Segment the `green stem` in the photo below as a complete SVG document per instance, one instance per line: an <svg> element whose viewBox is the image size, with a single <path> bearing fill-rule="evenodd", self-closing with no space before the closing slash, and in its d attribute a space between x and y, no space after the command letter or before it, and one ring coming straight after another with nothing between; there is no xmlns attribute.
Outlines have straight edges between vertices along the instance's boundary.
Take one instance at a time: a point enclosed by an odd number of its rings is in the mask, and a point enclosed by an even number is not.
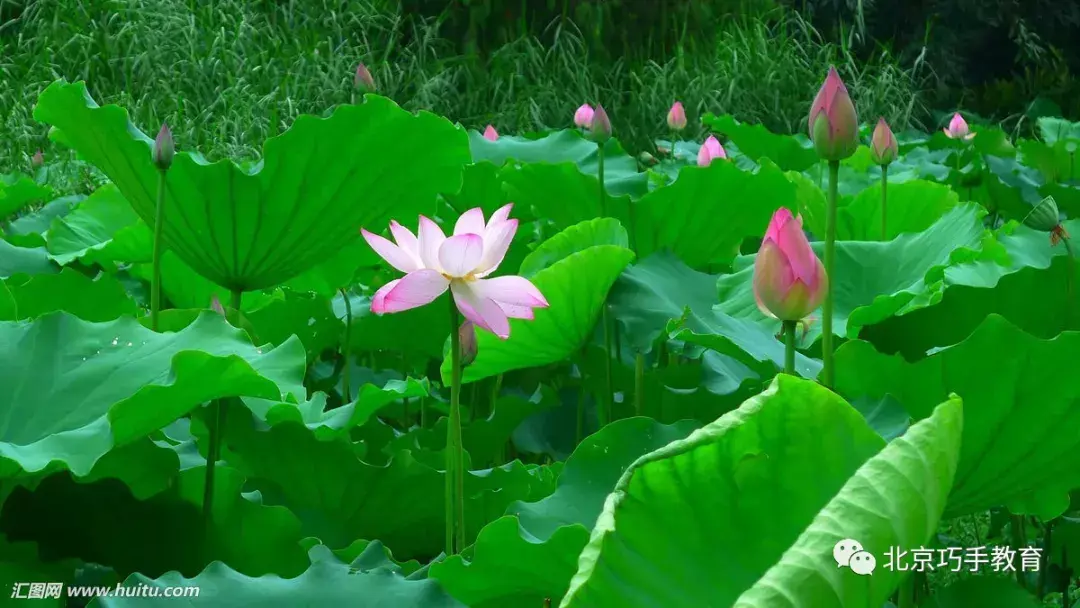
<svg viewBox="0 0 1080 608"><path fill-rule="evenodd" d="M1010 518L1010 532L1012 547L1018 550L1022 547L1026 546L1026 543L1023 517L1011 513ZM1027 583L1022 569L1016 567L1015 572L1015 577L1021 588L1027 589Z"/></svg>
<svg viewBox="0 0 1080 608"><path fill-rule="evenodd" d="M888 166L884 165L882 168L881 187L882 185L881 206L881 241L888 241L887 222L887 180Z"/></svg>
<svg viewBox="0 0 1080 608"><path fill-rule="evenodd" d="M826 219L826 229L824 253L824 264L826 275L829 279L827 291L823 306L822 326L823 385L832 389L834 380L833 357L833 327L834 289L835 278L834 271L835 249L839 161L829 161L829 168L828 201Z"/></svg>
<svg viewBox="0 0 1080 608"><path fill-rule="evenodd" d="M349 355L351 342L351 333L352 313L351 304L347 290L343 288L339 291L343 295L345 310L345 321L344 338L341 350L342 357L344 362L342 383L343 381L343 394L344 398L343 403L351 403L351 398L350 381L351 379Z"/></svg>
<svg viewBox="0 0 1080 608"><path fill-rule="evenodd" d="M916 579L913 572L906 579L901 581L899 591L898 608L915 608L914 597L914 590Z"/></svg>
<svg viewBox="0 0 1080 608"><path fill-rule="evenodd" d="M604 159L605 161L604 147L602 144L598 144L598 167L599 189L600 217L607 217L606 191L604 185Z"/></svg>
<svg viewBox="0 0 1080 608"><path fill-rule="evenodd" d="M464 479L461 428L460 394L462 373L460 336L457 330L460 324L459 315L453 298L448 298L450 310L451 346L451 389L449 423L447 429L446 478L446 552L449 556L464 547L464 511L463 488Z"/></svg>
<svg viewBox="0 0 1080 608"><path fill-rule="evenodd" d="M156 202L153 249L152 266L151 307L151 329L157 332L159 325L159 316L161 304L161 257L163 253L162 237L164 221L164 200L166 188L166 181L167 171L159 169L159 175Z"/></svg>
<svg viewBox="0 0 1080 608"><path fill-rule="evenodd" d="M645 360L644 353L638 352L635 359L635 402L634 406L636 416L644 416L643 408L644 406L644 376Z"/></svg>
<svg viewBox="0 0 1080 608"><path fill-rule="evenodd" d="M1041 563L1038 571L1035 594L1038 600L1042 600L1045 594L1046 578L1048 566L1049 556L1052 550L1052 535L1054 524L1054 520L1046 522L1044 538L1043 549L1039 558Z"/></svg>
<svg viewBox="0 0 1080 608"><path fill-rule="evenodd" d="M614 391L613 382L613 368L612 359L613 355L612 338L610 328L610 321L606 304L605 302L601 317L601 322L603 329L603 334L605 353L605 386L599 423L601 429L612 420L613 400Z"/></svg>
<svg viewBox="0 0 1080 608"><path fill-rule="evenodd" d="M233 311L234 317L230 320L234 327L239 328L241 324L240 321L241 314L242 290L231 290L230 295L230 307Z"/></svg>
<svg viewBox="0 0 1080 608"><path fill-rule="evenodd" d="M1066 308L1064 316L1064 330L1070 328L1072 323L1074 296L1075 260L1073 248L1071 244L1070 237L1062 235L1062 240L1066 248L1067 255L1066 272L1066 286L1067 290L1066 299Z"/></svg>
<svg viewBox="0 0 1080 608"><path fill-rule="evenodd" d="M580 383L577 403L575 445L580 445L584 437L585 413L587 386L585 381L584 368L585 351L583 348L581 362L579 366Z"/></svg>
<svg viewBox="0 0 1080 608"><path fill-rule="evenodd" d="M796 337L798 322L786 320L782 322L785 339L785 373L792 375L796 375L795 366L796 344Z"/></svg>
<svg viewBox="0 0 1080 608"><path fill-rule="evenodd" d="M203 512L205 528L205 539L207 547L211 547L213 539L213 511L216 462L220 460L221 436L224 430L226 414L226 402L222 399L214 399L210 405L212 410L208 423L208 437L209 443L207 452L203 499Z"/></svg>

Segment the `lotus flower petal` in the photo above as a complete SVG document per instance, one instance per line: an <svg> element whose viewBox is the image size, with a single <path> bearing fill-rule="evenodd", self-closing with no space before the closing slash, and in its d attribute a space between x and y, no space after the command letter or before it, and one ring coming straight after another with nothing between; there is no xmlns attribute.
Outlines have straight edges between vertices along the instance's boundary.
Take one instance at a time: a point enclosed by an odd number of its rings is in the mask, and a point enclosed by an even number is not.
<svg viewBox="0 0 1080 608"><path fill-rule="evenodd" d="M424 216L420 216L419 223L419 256L424 267L441 271L441 267L438 261L438 253L446 237L441 228L432 220Z"/></svg>
<svg viewBox="0 0 1080 608"><path fill-rule="evenodd" d="M482 237L477 234L461 234L449 237L444 241L439 250L439 261L444 272L451 277L464 277L474 270L480 261L482 256L484 243Z"/></svg>
<svg viewBox="0 0 1080 608"><path fill-rule="evenodd" d="M422 267L418 260L400 247L389 240L379 235L374 234L362 228L361 233L363 237L376 253L394 268L402 272L407 273L417 270Z"/></svg>
<svg viewBox="0 0 1080 608"><path fill-rule="evenodd" d="M379 314L399 312L425 305L433 301L449 288L450 281L439 272L431 269L421 269L410 273L401 279L390 282L395 285L388 290L386 285L377 292L372 302L372 312Z"/></svg>
<svg viewBox="0 0 1080 608"><path fill-rule="evenodd" d="M451 284L451 289L456 305L463 315L477 326L485 329L502 339L509 337L510 330L508 317L501 307L495 302L489 298L482 297L472 289L473 282L464 282L456 281Z"/></svg>

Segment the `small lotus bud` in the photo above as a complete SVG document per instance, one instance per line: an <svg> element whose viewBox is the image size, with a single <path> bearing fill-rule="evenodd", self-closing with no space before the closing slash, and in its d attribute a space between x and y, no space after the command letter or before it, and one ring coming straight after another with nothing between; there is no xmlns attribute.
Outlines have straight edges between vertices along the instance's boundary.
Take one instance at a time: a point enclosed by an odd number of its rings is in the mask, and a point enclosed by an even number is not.
<svg viewBox="0 0 1080 608"><path fill-rule="evenodd" d="M582 104L576 111L574 115L574 124L578 127L585 129L589 128L593 118L594 110L589 104Z"/></svg>
<svg viewBox="0 0 1080 608"><path fill-rule="evenodd" d="M812 104L809 115L809 133L819 157L828 161L839 161L850 157L855 151L858 145L858 121L856 111L845 86L834 67L830 67L828 74Z"/></svg>
<svg viewBox="0 0 1080 608"><path fill-rule="evenodd" d="M369 70L363 63L359 63L356 69L354 80L354 88L363 92L372 93L376 90L375 84L372 76Z"/></svg>
<svg viewBox="0 0 1080 608"><path fill-rule="evenodd" d="M951 139L960 139L964 141L969 141L975 137L976 133L970 131L969 125L960 113L956 112L951 119L948 127L943 129L945 135Z"/></svg>
<svg viewBox="0 0 1080 608"><path fill-rule="evenodd" d="M601 145L605 143L611 137L612 131L610 120L602 106L598 105L595 110L590 126L590 133L592 140Z"/></svg>
<svg viewBox="0 0 1080 608"><path fill-rule="evenodd" d="M682 131L687 125L687 117L683 106L680 102L676 101L670 109L667 116L667 123L670 128L676 131Z"/></svg>
<svg viewBox="0 0 1080 608"><path fill-rule="evenodd" d="M898 157L898 143L895 137L884 118L880 118L873 132L871 143L871 156L875 163L879 165L884 166L891 164Z"/></svg>
<svg viewBox="0 0 1080 608"><path fill-rule="evenodd" d="M225 318L226 313L219 298L217 294L213 294L211 299L211 303L210 308Z"/></svg>
<svg viewBox="0 0 1080 608"><path fill-rule="evenodd" d="M42 151L39 148L34 154L31 159L31 164L33 169L40 168L43 164L44 160Z"/></svg>
<svg viewBox="0 0 1080 608"><path fill-rule="evenodd" d="M470 321L466 320L461 325L458 330L461 354L461 361L462 367L469 365L475 360L478 350L476 335L474 324Z"/></svg>
<svg viewBox="0 0 1080 608"><path fill-rule="evenodd" d="M152 157L154 164L162 171L168 170L172 163L175 152L174 142L170 131L167 124L163 124L161 129L155 140Z"/></svg>
<svg viewBox="0 0 1080 608"><path fill-rule="evenodd" d="M483 137L488 140L493 142L498 140L499 135L493 126L489 124L483 133Z"/></svg>

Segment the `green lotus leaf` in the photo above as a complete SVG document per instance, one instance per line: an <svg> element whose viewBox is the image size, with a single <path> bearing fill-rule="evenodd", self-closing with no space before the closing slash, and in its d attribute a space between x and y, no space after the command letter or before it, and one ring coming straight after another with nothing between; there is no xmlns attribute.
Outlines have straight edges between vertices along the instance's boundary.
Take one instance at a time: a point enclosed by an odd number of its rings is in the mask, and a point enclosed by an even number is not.
<svg viewBox="0 0 1080 608"><path fill-rule="evenodd" d="M271 351L254 347L218 315L208 312L180 333L156 334L128 316L108 323L90 323L63 313L51 313L33 322L0 322L0 459L0 478L22 470L29 472L67 468L77 475L85 475L100 457L115 446L126 444L161 428L209 399L238 395L280 399L286 394L305 395L302 381L304 362L302 346L294 339Z"/></svg>
<svg viewBox="0 0 1080 608"><path fill-rule="evenodd" d="M1047 145L1053 146L1060 141L1074 141L1080 144L1080 122L1073 122L1063 118L1048 116L1042 116L1037 119L1037 127L1041 138L1045 141Z"/></svg>
<svg viewBox="0 0 1080 608"><path fill-rule="evenodd" d="M48 200L53 193L49 187L40 185L28 176L16 174L0 175L0 221L22 210L31 203Z"/></svg>
<svg viewBox="0 0 1080 608"><path fill-rule="evenodd" d="M629 246L626 230L617 220L610 218L598 218L572 225L541 243L521 262L519 274L527 278L531 277L541 270L573 254L597 245L611 245L625 248Z"/></svg>
<svg viewBox="0 0 1080 608"><path fill-rule="evenodd" d="M11 243L17 246L31 248L45 246L46 242L44 236L54 219L65 216L73 210L86 197L82 195L72 195L54 199L40 208L23 215L4 227L4 237Z"/></svg>
<svg viewBox="0 0 1080 608"><path fill-rule="evenodd" d="M766 157L775 163L784 170L803 171L819 162L819 158L808 138L804 135L791 136L772 133L762 125L741 123L729 115L714 115L708 112L701 121L712 130L728 137L736 144L743 154L755 161Z"/></svg>
<svg viewBox="0 0 1080 608"><path fill-rule="evenodd" d="M53 220L46 237L50 257L59 264L66 265L78 260L88 264L97 264L110 269L115 268L115 262L137 263L150 261L152 257L152 234L117 188L110 184L98 189L83 201L67 216Z"/></svg>
<svg viewBox="0 0 1080 608"><path fill-rule="evenodd" d="M33 319L54 311L62 310L87 321L96 322L106 322L122 316L134 316L140 311L125 291L123 286L115 276L105 274L92 278L66 267L58 274L35 275L31 276L21 275L3 281L4 289L11 297L9 304L5 304L3 296L0 296L0 320Z"/></svg>
<svg viewBox="0 0 1080 608"><path fill-rule="evenodd" d="M857 195L847 205L837 210L837 239L847 241L872 241L891 240L904 233L918 233L927 230L946 213L959 204L959 196L948 186L921 180L916 180L903 183L890 183L886 191L886 233L883 239L881 229L881 187L879 183L871 186Z"/></svg>
<svg viewBox="0 0 1080 608"><path fill-rule="evenodd" d="M935 404L953 392L963 397L965 404L964 436L959 465L946 516L957 516L1025 500L1034 492L1064 494L1080 486L1080 465L1073 456L1080 448L1080 414L1073 405L1080 394L1080 385L1071 380L1073 363L1080 354L1080 333L1066 332L1048 341L1028 335L998 315L991 314L963 342L938 351L912 364L899 357L880 354L866 341L851 341L836 350L836 391L849 398L893 396L917 420L929 417Z"/></svg>
<svg viewBox="0 0 1080 608"><path fill-rule="evenodd" d="M570 255L535 274L531 280L549 302L549 308L535 310L535 320L512 319L510 337L504 341L482 330L477 332L477 358L463 370L462 381L467 383L512 370L543 365L560 361L580 349L592 335L609 290L619 275L634 257L629 249L612 245L598 245ZM441 370L443 379L449 378L450 359L445 358ZM447 306L441 299L431 306Z"/></svg>
<svg viewBox="0 0 1080 608"><path fill-rule="evenodd" d="M0 279L8 278L20 274L45 274L58 272L59 268L49 261L47 250L43 247L26 248L16 246L3 239L0 239Z"/></svg>
<svg viewBox="0 0 1080 608"><path fill-rule="evenodd" d="M601 206L598 178L582 172L576 165L566 162L557 164L540 163L505 167L500 175L508 196L522 210L531 209L536 216L550 221L558 231L597 217L608 217L617 219L626 227L630 226L631 205L635 205L629 196L608 193Z"/></svg>
<svg viewBox="0 0 1080 608"><path fill-rule="evenodd" d="M425 112L411 115L386 98L368 96L363 104L341 106L327 119L302 115L285 134L266 140L260 163L249 172L226 160L212 163L188 152L178 152L166 177L164 244L201 275L230 290L247 291L273 287L308 270L359 237L359 227L385 225L391 214L404 218L434 208L436 194L460 189L462 166L469 161L468 141L464 131L442 118ZM57 81L42 92L34 111L35 118L58 129L67 143L107 175L147 225L154 225L158 174L151 160L152 140L131 124L125 111L116 106L99 107L89 96L84 83Z"/></svg>

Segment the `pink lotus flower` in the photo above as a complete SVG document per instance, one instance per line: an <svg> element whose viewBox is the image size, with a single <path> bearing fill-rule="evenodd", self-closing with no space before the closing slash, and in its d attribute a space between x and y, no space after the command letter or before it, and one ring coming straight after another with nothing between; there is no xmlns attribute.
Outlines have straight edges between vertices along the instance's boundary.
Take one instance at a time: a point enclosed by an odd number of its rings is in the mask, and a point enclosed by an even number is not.
<svg viewBox="0 0 1080 608"><path fill-rule="evenodd" d="M375 251L394 268L407 274L402 278L391 281L378 290L372 298L371 311L377 314L401 312L430 303L449 289L460 312L477 326L505 339L510 333L509 318L534 319L533 308L546 308L549 304L536 287L524 277L504 276L486 279L502 262L518 227L518 219L509 219L512 202L495 211L486 223L481 208L471 209L460 216L450 237L431 219L420 215L418 236L395 221L391 221L390 229L396 243L362 229L362 235Z"/></svg>
<svg viewBox="0 0 1080 608"><path fill-rule="evenodd" d="M801 218L795 218L787 208L780 208L773 215L755 261L753 279L753 290L758 307L765 315L788 321L797 321L806 317L822 303L828 291L828 277L822 264L813 251L802 230Z"/></svg>
<svg viewBox="0 0 1080 608"><path fill-rule="evenodd" d="M367 92L374 92L376 87L371 74L367 67L363 63L359 63L356 69L354 77L354 88Z"/></svg>
<svg viewBox="0 0 1080 608"><path fill-rule="evenodd" d="M975 137L976 133L970 131L968 124L958 111L953 116L947 128L943 129L944 134L952 139L962 139L968 141Z"/></svg>
<svg viewBox="0 0 1080 608"><path fill-rule="evenodd" d="M588 104L584 104L576 110L574 117L574 124L580 128L590 128L593 119L594 109Z"/></svg>
<svg viewBox="0 0 1080 608"><path fill-rule="evenodd" d="M676 101L670 109L667 115L667 123L670 128L676 131L680 131L687 126L687 117L683 106L680 102Z"/></svg>
<svg viewBox="0 0 1080 608"><path fill-rule="evenodd" d="M497 140L499 136L497 132L493 126L489 124L483 133L483 137L488 140L493 142Z"/></svg>
<svg viewBox="0 0 1080 608"><path fill-rule="evenodd" d="M718 140L714 136L710 135L705 141L699 150L697 162L698 166L704 167L709 165L714 158L727 159L726 152Z"/></svg>
<svg viewBox="0 0 1080 608"><path fill-rule="evenodd" d="M883 166L891 163L898 157L898 143L893 133L884 118L880 118L873 132L871 143L871 155L875 163Z"/></svg>
<svg viewBox="0 0 1080 608"><path fill-rule="evenodd" d="M830 66L827 77L813 101L809 115L809 133L819 157L829 161L838 161L850 157L858 147L858 121L856 111L845 86L834 67Z"/></svg>

